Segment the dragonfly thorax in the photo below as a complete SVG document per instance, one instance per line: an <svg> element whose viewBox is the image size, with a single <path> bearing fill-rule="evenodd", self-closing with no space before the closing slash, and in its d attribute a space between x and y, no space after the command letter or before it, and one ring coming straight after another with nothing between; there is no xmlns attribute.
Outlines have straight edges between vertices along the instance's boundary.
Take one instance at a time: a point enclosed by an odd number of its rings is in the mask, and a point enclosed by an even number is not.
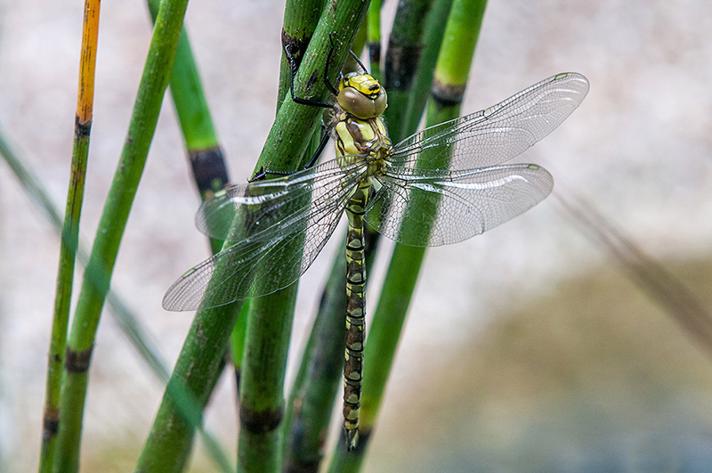
<svg viewBox="0 0 712 473"><path fill-rule="evenodd" d="M370 169L375 170L380 169L384 159L390 151L392 147L382 116L369 119L360 119L342 110L337 117L337 122L334 128L335 132L336 155L340 166L345 167L356 161L368 160Z"/></svg>
<svg viewBox="0 0 712 473"><path fill-rule="evenodd" d="M337 96L337 101L339 105L344 111L361 119L368 119L375 118L383 114L387 106L387 95L385 90L376 79L369 74L365 73L348 73L339 81L339 92Z"/></svg>

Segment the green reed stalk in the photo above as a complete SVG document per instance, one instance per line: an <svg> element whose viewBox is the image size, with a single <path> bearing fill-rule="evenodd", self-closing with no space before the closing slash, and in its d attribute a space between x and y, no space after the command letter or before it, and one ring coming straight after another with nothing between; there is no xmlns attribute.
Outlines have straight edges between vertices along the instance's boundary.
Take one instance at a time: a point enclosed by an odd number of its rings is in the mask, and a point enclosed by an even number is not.
<svg viewBox="0 0 712 473"><path fill-rule="evenodd" d="M290 392L281 434L287 440L282 442L284 463L284 471L303 471L304 465L312 465L318 467L322 445L326 436L326 430L331 414L323 402L332 403L335 397L340 372L342 368L343 344L338 341L343 339L343 315L346 305L344 278L347 266L341 249L335 258L329 281L330 285L322 296L320 313L316 319L302 357L299 372ZM362 51L366 41L366 22L364 21L354 37L351 48L357 55ZM347 71L360 69L350 55L342 70ZM295 404L300 405L295 425ZM317 341L324 350L314 352ZM346 236L342 236L342 243L338 248L344 248ZM366 264L370 266L373 258L369 258ZM324 304L331 306L324 309ZM335 317L329 315L341 314Z"/></svg>
<svg viewBox="0 0 712 473"><path fill-rule="evenodd" d="M376 78L380 80L382 78L381 71L381 16L382 0L371 0L367 15L367 41L369 60L370 73Z"/></svg>
<svg viewBox="0 0 712 473"><path fill-rule="evenodd" d="M135 315L120 296L110 289L107 295L107 303L120 328L157 378L162 381L167 382L169 373L165 362L156 349L152 340L140 323L140 318ZM36 176L18 157L9 146L0 133L0 155L6 162L27 194L49 221L60 237L66 239L67 235L62 233L62 218L59 211ZM208 453L221 471L226 472L232 471L226 456L213 436L205 431L201 431L201 436L208 449ZM197 404L185 395L185 388L180 387L176 391L176 397L181 399L181 407L187 415L195 417L196 413L201 414ZM85 247L79 242L77 249L77 259L85 268L89 258Z"/></svg>
<svg viewBox="0 0 712 473"><path fill-rule="evenodd" d="M241 301L223 306L198 310L171 378L171 382L182 380L198 401L204 404L218 375L223 352L221 348L226 346L235 318L236 311L242 306ZM331 2L321 19L299 69L296 79L298 93L307 97L324 97L326 89L322 81L308 82L311 76L320 77L326 66L326 54L330 48L329 34L332 30L338 47L329 73L332 77L336 75L339 62L343 62L346 52L342 45L348 44L360 17L365 9L365 1ZM296 169L310 140L310 132L315 124L320 112L312 107L301 106L289 100L283 102L255 169L276 169L283 170ZM193 431L192 426L184 420L170 396L166 392L160 407L137 467L138 471L181 471L185 458L180 454L190 448ZM219 264L215 269L213 280L218 281L225 277L230 268ZM241 218L237 217L233 225L232 235L238 238ZM244 401L246 386L243 373L242 390L242 411L245 407ZM242 435L253 425L243 419ZM253 336L257 339L267 333L257 330L257 334L248 336L247 344ZM229 238L225 245L236 244L236 238ZM246 355L245 368L249 365ZM275 365L280 365L279 361L274 360Z"/></svg>
<svg viewBox="0 0 712 473"><path fill-rule="evenodd" d="M196 62L192 50L186 28L182 27L169 87L179 122L191 168L193 179L202 201L209 200L218 192L225 188L229 181L229 176L223 150L218 139ZM180 386L174 395L183 397L187 402L183 402L184 417L189 420L194 419L193 426L197 428L213 459L219 460L218 465L225 471L235 471L219 448L219 446L202 428L201 405L192 399L184 386ZM159 12L160 0L148 0L149 10L154 23ZM224 241L215 239L208 239L213 255L221 250ZM235 364L235 373L239 378L239 364ZM244 324L236 324L236 328L242 327L244 336Z"/></svg>
<svg viewBox="0 0 712 473"><path fill-rule="evenodd" d="M284 380L289 343L298 287L297 283L268 296L251 300L248 314L243 347L239 395L241 429L238 444L238 469L245 471L279 471L281 462L280 454L282 438L279 426L282 420ZM277 114L284 101L291 101L289 88L293 74L292 66L300 67L316 29L324 6L324 0L292 0L286 2L281 39L282 43L281 67L277 101ZM318 145L320 134L314 126L309 134L312 138L298 161L305 164ZM293 61L291 65L287 58L287 51ZM296 243L294 251L302 252ZM269 273L274 268L261 268Z"/></svg>
<svg viewBox="0 0 712 473"><path fill-rule="evenodd" d="M412 131L416 130L420 122L432 84L435 67L441 46L453 0L438 0L433 3L426 19L422 40L423 46L414 79L411 85L411 90L407 106L406 117L404 126L406 130Z"/></svg>
<svg viewBox="0 0 712 473"><path fill-rule="evenodd" d="M193 178L202 201L209 200L229 183L229 176L223 150L219 142L190 43L186 30L183 28L178 44L175 62L169 88L176 110L191 167ZM237 381L236 386L239 391L240 370L246 323L236 323L231 338L231 348L234 376ZM149 9L154 22L158 12L160 0L148 0ZM222 249L223 241L209 238L212 253L216 254Z"/></svg>
<svg viewBox="0 0 712 473"><path fill-rule="evenodd" d="M44 186L40 185L36 174L27 167L10 148L4 137L0 133L0 155L8 165L23 189L61 237L66 239L67 235L62 232L63 228L62 219L60 212L47 193ZM133 314L121 297L111 289L106 299L109 305L117 319L119 326L159 379L167 379L169 374L166 365L141 325L137 316ZM78 240L77 249L77 258L82 265L86 265L88 258L88 253L83 245Z"/></svg>
<svg viewBox="0 0 712 473"><path fill-rule="evenodd" d="M365 359L378 359L379 363L365 363L361 419L362 432L361 441L356 451L348 452L342 442L337 444L329 472L354 472L360 469L368 446L370 434L374 426L398 342L425 253L425 249L397 244L391 259L384 284L365 347ZM431 97L428 108L426 124L432 126L458 116L486 4L486 0L455 0L452 6L436 68ZM405 220L402 232L409 232L409 220ZM417 204L410 211L418 211Z"/></svg>
<svg viewBox="0 0 712 473"><path fill-rule="evenodd" d="M217 192L223 189L229 180L224 154L219 142L187 33L184 27L179 37L173 69L170 81L170 91L176 110L196 186L203 201L210 199ZM154 22L159 12L160 0L148 0L149 11ZM221 241L211 241L212 252L218 252L222 245Z"/></svg>
<svg viewBox="0 0 712 473"><path fill-rule="evenodd" d="M339 250L333 260L330 277L324 290L318 312L302 356L299 370L290 393L285 430L290 436L286 446L286 471L316 471L323 456L322 452L327 435L332 412L332 406L340 386L343 355L344 320L346 303L345 281L346 265L343 250ZM410 14L417 8L399 4L399 11L394 22L393 31L398 38L409 38L412 43L418 43L418 31L422 31L422 20L416 15ZM368 274L374 260L379 240L378 234L372 231L366 231L367 260L366 269ZM415 72L407 61L400 61L396 64L389 63L398 57L388 54L386 68L397 76L404 77ZM400 137L412 133L415 129L404 129L402 121L389 126L390 135ZM403 94L401 103L396 100L396 107L403 106L407 100L407 94ZM389 109L393 107L389 89ZM373 12L370 6L369 15Z"/></svg>
<svg viewBox="0 0 712 473"><path fill-rule="evenodd" d="M298 65L301 63L317 24L323 8L324 0L291 0L286 2L281 39L283 49L281 57L279 87L277 101L277 112L285 97L289 94L290 79L292 74L284 50L288 50ZM234 326L230 341L236 386L237 401L239 407L239 398L242 366L244 358L244 351L247 326L246 322L251 309L251 301L246 301Z"/></svg>
<svg viewBox="0 0 712 473"><path fill-rule="evenodd" d="M95 72L100 10L100 0L86 0L84 7L82 39L79 70L78 95L75 119L75 130L65 215L60 244L60 252L49 353L43 423L42 445L40 455L39 471L45 473L50 472L57 453L57 437L60 421L60 398L72 294L75 263L83 198L93 111Z"/></svg>
<svg viewBox="0 0 712 473"><path fill-rule="evenodd" d="M404 124L412 83L418 66L423 45L421 39L425 22L432 0L412 0L399 2L394 22L394 27L389 38L385 66L385 85L388 95L388 101L389 105L385 113L385 117L391 139L395 143L404 138L407 131Z"/></svg>
<svg viewBox="0 0 712 473"><path fill-rule="evenodd" d="M267 297L254 300L249 319L241 393L241 430L238 448L238 471L280 471L282 463L282 432L280 428L284 413L283 385L297 285L288 288ZM300 74L307 65L310 52L320 34L327 34L328 50L335 46L337 50L331 65L332 72L327 76L332 82L336 78L366 10L367 2L350 2L337 3L335 13L331 4L327 7L316 29L303 63L299 67ZM347 23L342 26L347 30L342 32L338 28L324 29L332 20L328 18L333 15L338 22L340 12ZM321 85L321 90L317 97L326 97L327 90L323 80L323 69L314 76ZM346 33L342 38L334 38L334 46L328 37L332 32ZM287 100L282 105L294 105L293 101ZM308 154L302 156L302 164L309 158ZM311 110L317 112L317 119L321 114L321 110Z"/></svg>
<svg viewBox="0 0 712 473"><path fill-rule="evenodd" d="M187 2L187 0L164 0L161 4L132 116L128 134L109 194L106 201L83 282L69 338L60 409L65 413L59 431L59 454L54 466L57 471L74 471L78 470L82 422L88 378L87 373L96 332L122 237L144 166L165 91L170 75ZM103 278L90 277L104 274Z"/></svg>
<svg viewBox="0 0 712 473"><path fill-rule="evenodd" d="M313 35L324 6L324 0L288 0L285 5L283 24L281 39L283 50L281 56L277 111L281 105L282 101L289 93L291 70L284 51L288 51L298 65L302 60Z"/></svg>

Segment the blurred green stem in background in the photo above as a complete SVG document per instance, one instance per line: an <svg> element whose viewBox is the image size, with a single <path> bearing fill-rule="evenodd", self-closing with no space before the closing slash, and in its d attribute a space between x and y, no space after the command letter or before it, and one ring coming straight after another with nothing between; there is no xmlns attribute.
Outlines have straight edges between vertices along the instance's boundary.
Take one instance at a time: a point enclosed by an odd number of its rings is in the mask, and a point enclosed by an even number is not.
<svg viewBox="0 0 712 473"><path fill-rule="evenodd" d="M95 73L100 11L100 0L86 0L84 6L82 40L81 44L77 102L72 156L64 219L61 232L59 260L48 362L39 471L43 473L50 472L57 453L57 436L61 418L60 399L67 341L67 334L71 305L76 254L79 236L79 229L85 184L93 110Z"/></svg>
<svg viewBox="0 0 712 473"><path fill-rule="evenodd" d="M384 117L388 126L389 136L393 143L397 143L413 130L406 129L404 125L407 106L409 100L411 88L420 59L423 44L421 40L426 18L433 0L410 0L399 2L393 26L388 42L385 61L385 87L388 94L388 107L385 112Z"/></svg>
<svg viewBox="0 0 712 473"><path fill-rule="evenodd" d="M381 69L381 18L382 0L371 0L367 15L367 45L368 49L370 73L379 80L382 80Z"/></svg>
<svg viewBox="0 0 712 473"><path fill-rule="evenodd" d="M120 328L154 374L163 382L167 381L169 373L167 366L155 347L154 338L148 335L136 316L120 296L110 289L107 295L107 303ZM4 137L0 133L0 155L6 162L28 196L43 213L52 226L62 238L67 238L62 233L62 218L59 211L52 201L37 177L17 156L11 149ZM214 436L205 431L201 431L201 436L213 461L223 472L232 471L224 451L220 447ZM186 415L192 418L201 413L197 404L185 394L185 388L179 386L176 392L176 397L180 399L180 403ZM88 259L88 253L79 241L77 257L80 263L86 267Z"/></svg>
<svg viewBox="0 0 712 473"><path fill-rule="evenodd" d="M98 228L69 334L65 376L62 389L60 408L64 414L59 428L58 453L54 467L57 471L73 472L78 470L82 423L88 380L88 372L95 337L121 240L142 173L159 114L165 90L169 81L184 14L187 6L187 0L164 0L161 4L133 111L127 137Z"/></svg>
<svg viewBox="0 0 712 473"><path fill-rule="evenodd" d="M426 19L422 39L423 46L413 81L410 86L410 91L405 118L404 128L407 134L415 131L420 123L432 83L436 62L440 51L447 22L447 18L450 12L453 0L437 0L434 1Z"/></svg>
<svg viewBox="0 0 712 473"><path fill-rule="evenodd" d="M365 347L365 360L378 360L378 363L365 363L361 421L362 431L361 442L355 451L348 453L342 441L337 443L329 472L356 472L361 467L380 406L400 335L425 254L425 249L396 244L390 263ZM440 52L438 58L426 120L426 126L432 126L458 116L486 4L486 0L454 0L449 16ZM408 232L409 219L405 219L401 232ZM409 211L418 211L409 207Z"/></svg>

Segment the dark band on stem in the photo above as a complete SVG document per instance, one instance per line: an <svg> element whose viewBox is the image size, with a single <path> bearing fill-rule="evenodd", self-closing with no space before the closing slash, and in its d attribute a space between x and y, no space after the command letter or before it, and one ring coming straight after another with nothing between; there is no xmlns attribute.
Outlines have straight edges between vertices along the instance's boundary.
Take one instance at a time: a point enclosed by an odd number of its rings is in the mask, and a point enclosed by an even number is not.
<svg viewBox="0 0 712 473"><path fill-rule="evenodd" d="M283 418L283 409L281 406L277 409L264 411L257 411L246 408L244 405L240 405L240 423L241 427L252 433L259 434L270 432L278 428Z"/></svg>
<svg viewBox="0 0 712 473"><path fill-rule="evenodd" d="M372 69L376 65L380 65L381 59L381 44L378 42L373 42L368 44L369 60Z"/></svg>
<svg viewBox="0 0 712 473"><path fill-rule="evenodd" d="M43 421L43 439L46 443L48 441L58 433L59 425L59 413L58 409L54 408L48 408L44 410Z"/></svg>
<svg viewBox="0 0 712 473"><path fill-rule="evenodd" d="M293 72L295 72L302 60L311 38L311 36L301 38L289 35L283 28L281 34L282 47L294 63L289 65L293 68Z"/></svg>
<svg viewBox="0 0 712 473"><path fill-rule="evenodd" d="M83 373L88 370L91 362L91 358L93 350L93 346L88 349L81 351L75 351L67 347L65 363L66 370L71 373Z"/></svg>
<svg viewBox="0 0 712 473"><path fill-rule="evenodd" d="M92 124L92 120L89 120L83 123L80 119L79 116L75 116L75 139L80 139L85 138L90 136Z"/></svg>
<svg viewBox="0 0 712 473"><path fill-rule="evenodd" d="M312 458L304 457L290 456L289 462L284 469L285 473L310 473L317 472L322 458L321 456L316 456Z"/></svg>
<svg viewBox="0 0 712 473"><path fill-rule="evenodd" d="M422 50L422 45L401 45L390 43L386 54L385 69L386 86L387 90L405 91L409 89L415 74Z"/></svg>
<svg viewBox="0 0 712 473"><path fill-rule="evenodd" d="M436 104L442 107L450 107L460 105L463 99L466 85L464 84L444 84L434 78L431 91L431 95Z"/></svg>
<svg viewBox="0 0 712 473"><path fill-rule="evenodd" d="M208 192L216 192L222 189L226 185L229 180L227 169L222 149L218 145L210 148L193 150L188 151L195 182L201 195Z"/></svg>

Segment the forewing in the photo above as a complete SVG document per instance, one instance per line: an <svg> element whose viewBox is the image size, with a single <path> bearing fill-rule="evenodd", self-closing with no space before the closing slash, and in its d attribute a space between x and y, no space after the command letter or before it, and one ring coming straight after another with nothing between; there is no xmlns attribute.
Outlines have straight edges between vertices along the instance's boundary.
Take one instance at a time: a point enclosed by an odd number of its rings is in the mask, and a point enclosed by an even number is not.
<svg viewBox="0 0 712 473"><path fill-rule="evenodd" d="M394 168L411 169L417 159L419 169L440 170L449 157L450 170L466 170L503 163L517 156L558 127L578 106L587 94L589 87L588 79L577 73L561 73L544 80L487 109L425 129L407 138L396 145L389 160ZM418 159L422 150L427 150L427 161Z"/></svg>
<svg viewBox="0 0 712 473"><path fill-rule="evenodd" d="M276 190L258 197L270 196L259 205L252 197L237 200L237 205L253 206L256 217L248 219L246 237L189 270L170 287L163 300L164 309L177 311L220 306L248 297L257 297L269 294L292 284L310 266L334 230L356 185L365 172L365 166L356 164L333 175L335 162L329 162L319 166L315 173L301 173L302 177L310 181L311 185L304 185L297 175L289 176L292 184L284 187L288 190L282 192ZM219 276L212 280L217 268L221 268ZM258 281L253 277L258 271L261 276Z"/></svg>
<svg viewBox="0 0 712 473"><path fill-rule="evenodd" d="M259 181L227 187L211 199L202 204L196 215L196 226L203 234L222 241L227 238L230 228L239 208L248 211L252 217L249 222L245 234L252 235L261 229L270 228L289 214L305 212L311 204L312 199L305 199L305 195L311 195L314 190L320 188L328 190L341 183L345 173L333 159L320 165L297 172L281 178Z"/></svg>
<svg viewBox="0 0 712 473"><path fill-rule="evenodd" d="M472 170L443 172L436 175L415 171L405 178L387 174L379 178L381 188L376 194L367 214L368 223L388 238L410 246L440 246L465 240L495 227L526 211L541 201L550 193L553 186L553 177L543 168L532 163L494 166Z"/></svg>

